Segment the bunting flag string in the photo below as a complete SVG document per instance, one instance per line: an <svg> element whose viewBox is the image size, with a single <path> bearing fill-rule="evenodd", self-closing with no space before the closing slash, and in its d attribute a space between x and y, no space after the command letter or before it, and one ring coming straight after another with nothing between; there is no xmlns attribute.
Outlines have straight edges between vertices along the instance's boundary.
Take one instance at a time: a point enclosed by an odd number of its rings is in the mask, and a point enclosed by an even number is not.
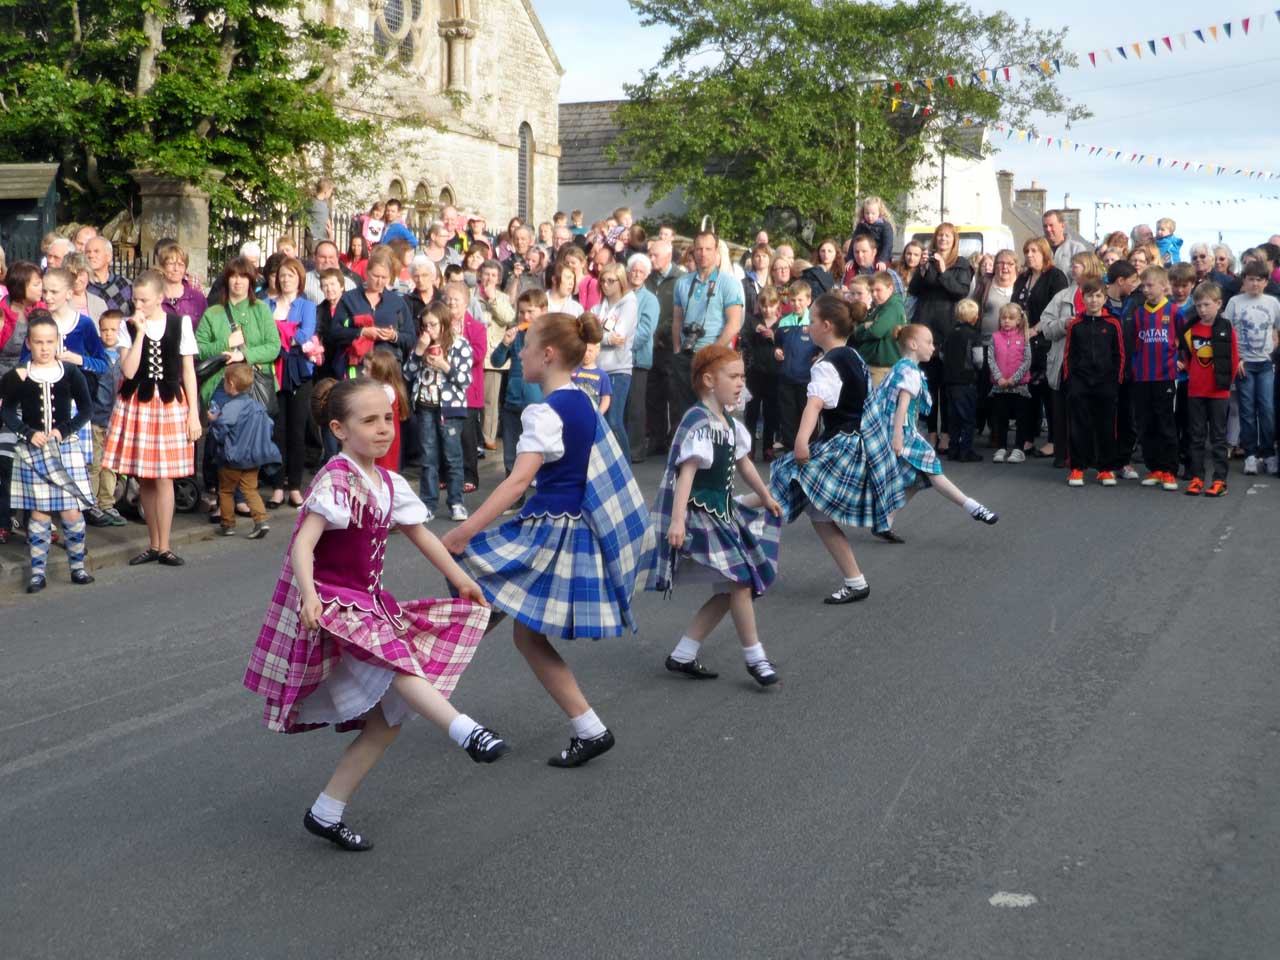
<svg viewBox="0 0 1280 960"><path fill-rule="evenodd" d="M1018 129L1000 121L990 126L998 134L1002 134L1006 141L1011 141L1016 137L1017 141L1065 152L1082 153L1087 157L1125 162L1136 165L1147 165L1155 168L1211 176L1241 176L1260 181L1280 180L1280 172L1211 162L1172 158L1106 146L1089 144L1058 135L1039 135L1028 129ZM891 98L889 105L890 112L927 117L937 115L936 107L899 98ZM950 120L962 128L983 126L985 122L969 117L948 116Z"/></svg>
<svg viewBox="0 0 1280 960"><path fill-rule="evenodd" d="M1272 12L1246 16L1166 35L1088 50L1084 55L1095 69L1101 59L1108 63L1116 63L1113 51L1122 61L1143 60L1144 50L1153 58L1175 52L1174 43L1176 38L1179 50L1187 50L1189 34L1202 45L1217 43L1223 38L1231 40L1237 24L1241 36L1258 35L1272 14L1280 21L1280 8ZM915 89L933 91L935 85L953 88L960 86L994 87L1002 81L1007 84L1027 78L1040 79L1062 72L1059 57L985 68L963 69L951 74L906 80L882 78L861 81L857 84L860 89L872 88L878 92L889 90L898 94Z"/></svg>
<svg viewBox="0 0 1280 960"><path fill-rule="evenodd" d="M1280 200L1280 194L1216 199L1188 200L1165 200L1145 202L1099 202L1095 204L1100 211L1108 209L1132 209L1157 207L1161 208L1201 206L1224 206L1254 203L1260 200L1265 201L1273 201Z"/></svg>
<svg viewBox="0 0 1280 960"><path fill-rule="evenodd" d="M1074 153L1082 153L1086 156L1106 160L1116 160L1135 165L1145 165L1176 172L1182 172L1212 176L1239 176L1262 181L1280 180L1280 173L1267 170L1204 161L1170 158L1112 147L1088 144L1058 136L1041 136L1024 129L1018 129L997 121L993 126L993 130L1004 135L1005 141L1016 140L1065 152L1068 148ZM974 125L971 120L962 125Z"/></svg>

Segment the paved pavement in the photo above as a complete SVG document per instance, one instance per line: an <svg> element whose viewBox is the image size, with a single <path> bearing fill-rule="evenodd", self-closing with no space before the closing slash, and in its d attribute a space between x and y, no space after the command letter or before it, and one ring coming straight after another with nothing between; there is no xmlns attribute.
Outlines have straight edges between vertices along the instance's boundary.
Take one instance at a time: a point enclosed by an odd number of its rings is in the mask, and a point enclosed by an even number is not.
<svg viewBox="0 0 1280 960"><path fill-rule="evenodd" d="M499 629L484 643L454 701L510 738L516 751L494 767L477 767L426 723L411 723L351 806L351 820L380 844L366 856L344 855L302 832L300 820L346 741L327 732L285 738L258 726L259 702L238 682L288 535L191 544L183 569L108 567L88 591L54 581L41 597L0 596L0 814L6 827L0 866L0 953L7 958L329 957L588 958L1272 958L1280 939L1280 699L1273 556L1280 529L1280 481L1235 479L1230 497L1214 502L1136 488L1069 490L1047 465L958 467L953 478L1002 514L991 529L926 493L901 518L905 547L856 541L874 592L865 604L831 609L818 601L835 584L830 563L803 521L785 532L781 584L757 606L763 638L784 679L768 692L752 684L725 628L704 655L723 677L700 685L666 675L661 662L699 597L692 591L639 599L639 637L565 646L591 702L619 737L617 749L582 770L557 771L543 761L566 742L567 727ZM441 580L394 538L388 584L401 597L439 594ZM640 475L652 490L658 465L649 462Z"/></svg>

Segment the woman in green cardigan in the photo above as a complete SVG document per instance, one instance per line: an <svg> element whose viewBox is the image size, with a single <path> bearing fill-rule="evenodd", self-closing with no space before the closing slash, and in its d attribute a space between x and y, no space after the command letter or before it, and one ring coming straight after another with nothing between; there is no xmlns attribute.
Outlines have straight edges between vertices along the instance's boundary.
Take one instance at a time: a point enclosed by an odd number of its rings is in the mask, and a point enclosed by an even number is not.
<svg viewBox="0 0 1280 960"><path fill-rule="evenodd" d="M281 351L280 336L268 305L254 296L253 286L256 281L256 269L246 258L236 258L228 263L222 275L222 302L210 305L201 318L196 333L199 361L223 354L229 362L247 361L275 380L274 363ZM205 451L202 461L202 471L206 495L217 493L217 468L206 441ZM200 385L201 407L206 408L223 382L224 372L220 370ZM211 517L218 512L214 496ZM232 330L232 318L237 329Z"/></svg>
<svg viewBox="0 0 1280 960"><path fill-rule="evenodd" d="M268 305L254 296L253 287L257 272L245 258L236 258L228 263L223 274L223 303L209 306L203 315L196 330L199 360L203 361L221 354L230 362L247 361L274 379L274 363L281 351L281 340ZM218 371L200 386L201 405L207 406L223 379L223 371ZM232 331L232 318L237 329Z"/></svg>

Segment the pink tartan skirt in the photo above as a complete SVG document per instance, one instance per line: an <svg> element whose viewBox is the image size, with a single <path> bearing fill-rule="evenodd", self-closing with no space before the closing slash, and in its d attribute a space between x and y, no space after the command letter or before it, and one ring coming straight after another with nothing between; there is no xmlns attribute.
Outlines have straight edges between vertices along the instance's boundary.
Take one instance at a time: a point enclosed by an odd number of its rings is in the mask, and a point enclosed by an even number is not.
<svg viewBox="0 0 1280 960"><path fill-rule="evenodd" d="M114 409L105 444L103 467L114 472L144 479L176 478L187 477L194 473L194 446L187 437L188 406L182 401L163 402L157 393L151 400L143 402L134 397L119 399Z"/></svg>
<svg viewBox="0 0 1280 960"><path fill-rule="evenodd" d="M339 732L363 728L365 715L381 702L387 723L397 725L413 713L390 686L397 672L426 679L446 698L451 695L485 633L490 614L489 609L467 601L443 599L401 602L399 618L330 601L320 617L321 625L295 653L303 661L291 664L290 673L298 682L287 684L281 701L268 700L263 721L270 727L294 734L332 723Z"/></svg>

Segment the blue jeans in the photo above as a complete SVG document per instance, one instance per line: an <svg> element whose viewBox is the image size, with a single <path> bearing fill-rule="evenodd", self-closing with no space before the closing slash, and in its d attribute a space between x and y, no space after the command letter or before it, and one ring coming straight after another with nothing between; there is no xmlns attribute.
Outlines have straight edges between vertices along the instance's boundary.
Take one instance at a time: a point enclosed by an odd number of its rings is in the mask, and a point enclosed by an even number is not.
<svg viewBox="0 0 1280 960"><path fill-rule="evenodd" d="M464 500L462 460L462 440L463 418L444 418L438 408L415 409L414 416L422 449L422 464L419 497L434 513L439 500L440 463L442 458L448 469L446 498L449 506L460 505Z"/></svg>
<svg viewBox="0 0 1280 960"><path fill-rule="evenodd" d="M1269 457L1275 454L1275 375L1274 368L1270 361L1255 361L1245 363L1245 374L1237 383L1240 424L1240 444L1244 448L1246 456Z"/></svg>
<svg viewBox="0 0 1280 960"><path fill-rule="evenodd" d="M631 373L610 372L611 400L605 419L617 440L624 457L629 457L630 449L626 420L626 406L632 379Z"/></svg>

